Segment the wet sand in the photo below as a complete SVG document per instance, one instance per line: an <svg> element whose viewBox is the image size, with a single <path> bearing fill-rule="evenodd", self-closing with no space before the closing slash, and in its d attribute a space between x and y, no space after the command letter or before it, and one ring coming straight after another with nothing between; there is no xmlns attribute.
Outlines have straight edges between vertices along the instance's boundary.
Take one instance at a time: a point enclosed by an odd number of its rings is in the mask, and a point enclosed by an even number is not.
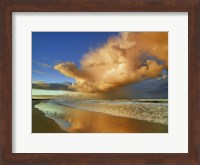
<svg viewBox="0 0 200 165"><path fill-rule="evenodd" d="M71 132L76 133L74 132L83 133L167 133L168 131L168 126L163 124L161 124L145 121L128 118L122 117L118 117L109 115L102 113L76 109L68 107L67 106L65 110L67 114L63 114L59 116L61 118L65 121L71 123L70 127L65 128L67 127L61 125L60 123L59 127L54 120L47 118L43 113L42 115L40 111L34 109L33 120L33 132L39 132L37 131L44 132L64 132L63 129L67 132ZM32 104L38 103L41 101L37 101ZM58 117L58 114L57 115L57 116L54 117ZM40 114L35 114L38 113Z"/></svg>
<svg viewBox="0 0 200 165"><path fill-rule="evenodd" d="M53 120L48 118L42 113L38 109L34 108L34 105L40 103L38 102L42 102L39 100L32 100L32 133L65 133L65 131L60 128Z"/></svg>
<svg viewBox="0 0 200 165"><path fill-rule="evenodd" d="M80 110L68 107L68 113L66 117L65 118L66 120L71 122L72 126L66 130L70 132L89 133L93 132L94 133L167 133L168 131L168 126L161 124L154 123L140 120L133 119L122 117L118 117L109 115L102 113Z"/></svg>

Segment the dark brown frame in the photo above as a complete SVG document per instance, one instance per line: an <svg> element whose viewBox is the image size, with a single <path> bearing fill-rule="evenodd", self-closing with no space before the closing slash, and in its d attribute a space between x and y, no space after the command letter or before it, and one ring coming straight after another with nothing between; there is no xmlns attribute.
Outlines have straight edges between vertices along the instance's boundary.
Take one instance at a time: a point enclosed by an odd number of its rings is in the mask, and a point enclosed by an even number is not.
<svg viewBox="0 0 200 165"><path fill-rule="evenodd" d="M108 0L76 0L78 1L69 0L1 0L0 5L0 93L0 160L0 164L5 165L40 165L89 164L171 164L195 165L200 164L200 110L199 103L200 93L199 89L200 81L199 82L200 74L200 0L114 0L116 1ZM12 151L12 12L137 12L189 12L189 88L189 147L189 153L145 154L113 154L97 154L93 153L83 154L80 153L76 154L13 154Z"/></svg>

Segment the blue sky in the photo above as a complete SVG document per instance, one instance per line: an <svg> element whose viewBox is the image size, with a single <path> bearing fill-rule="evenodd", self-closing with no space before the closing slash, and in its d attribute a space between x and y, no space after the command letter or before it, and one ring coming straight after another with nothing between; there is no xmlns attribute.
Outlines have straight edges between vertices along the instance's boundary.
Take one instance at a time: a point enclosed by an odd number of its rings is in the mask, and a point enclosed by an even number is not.
<svg viewBox="0 0 200 165"><path fill-rule="evenodd" d="M102 33L96 32L32 32L32 81L34 82L39 81L43 81L49 83L55 83L70 82L74 82L74 80L61 74L52 67L61 62L72 61L78 66L80 66L79 62L82 57L86 53L90 50L100 46L106 42L108 38L114 35L120 34L116 32L100 32Z"/></svg>

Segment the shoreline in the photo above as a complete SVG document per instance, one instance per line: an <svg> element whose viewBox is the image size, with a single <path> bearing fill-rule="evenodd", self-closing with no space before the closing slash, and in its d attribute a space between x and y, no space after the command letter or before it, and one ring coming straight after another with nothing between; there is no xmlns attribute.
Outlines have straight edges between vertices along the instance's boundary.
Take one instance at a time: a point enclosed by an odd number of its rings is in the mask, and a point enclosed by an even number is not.
<svg viewBox="0 0 200 165"><path fill-rule="evenodd" d="M126 102L126 104L119 102L108 102L104 103L91 101L93 102L87 101L72 101L71 103L67 101L63 103L64 102L57 102L53 100L50 100L50 101L39 104L36 107L42 111L44 112L51 111L54 109L53 111L57 111L57 113L64 113L69 109L73 109L83 111L87 111L91 112L102 113L108 115L119 117L132 119L149 122L151 123L162 124L168 126L168 117L167 119L168 113L168 105L159 105L156 103L152 103L149 105L150 103L132 103L130 104Z"/></svg>
<svg viewBox="0 0 200 165"><path fill-rule="evenodd" d="M32 133L67 133L66 131L62 130L59 126L55 121L51 119L46 117L43 113L40 113L42 112L33 106L41 102L43 100L32 100Z"/></svg>
<svg viewBox="0 0 200 165"><path fill-rule="evenodd" d="M56 120L47 117L42 114L44 118L49 119L55 124L59 127L72 133L168 133L168 126L162 124L145 121L134 119L124 117L114 116L99 112L93 112L70 107L65 107L65 109L58 109L54 106L55 112L57 109L57 114L58 116L60 112L64 123L68 121L72 124L71 126L67 128L63 126L62 125L62 124L58 125L55 121ZM43 100L38 100L37 103L39 103ZM47 109L42 112L46 113Z"/></svg>

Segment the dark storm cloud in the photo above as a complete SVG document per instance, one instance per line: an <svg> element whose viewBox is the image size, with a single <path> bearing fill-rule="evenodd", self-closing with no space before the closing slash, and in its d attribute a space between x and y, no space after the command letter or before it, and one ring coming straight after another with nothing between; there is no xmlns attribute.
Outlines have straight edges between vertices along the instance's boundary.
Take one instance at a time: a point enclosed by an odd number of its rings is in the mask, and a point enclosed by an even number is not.
<svg viewBox="0 0 200 165"><path fill-rule="evenodd" d="M130 90L129 95L134 98L164 98L168 98L168 77L160 77L162 78L154 79L149 79L140 83L129 86L128 89ZM131 92L132 91L134 92Z"/></svg>
<svg viewBox="0 0 200 165"><path fill-rule="evenodd" d="M38 82L34 82L36 83L32 83L32 88L34 89L38 89L53 90L63 90L74 91L74 89L71 89L69 86L72 84L68 82L64 83L52 83Z"/></svg>
<svg viewBox="0 0 200 165"><path fill-rule="evenodd" d="M168 97L168 80L167 75L164 75L158 78L145 80L144 81L133 84L118 88L118 89L112 91L101 93L100 94L101 97L105 99L167 99Z"/></svg>

